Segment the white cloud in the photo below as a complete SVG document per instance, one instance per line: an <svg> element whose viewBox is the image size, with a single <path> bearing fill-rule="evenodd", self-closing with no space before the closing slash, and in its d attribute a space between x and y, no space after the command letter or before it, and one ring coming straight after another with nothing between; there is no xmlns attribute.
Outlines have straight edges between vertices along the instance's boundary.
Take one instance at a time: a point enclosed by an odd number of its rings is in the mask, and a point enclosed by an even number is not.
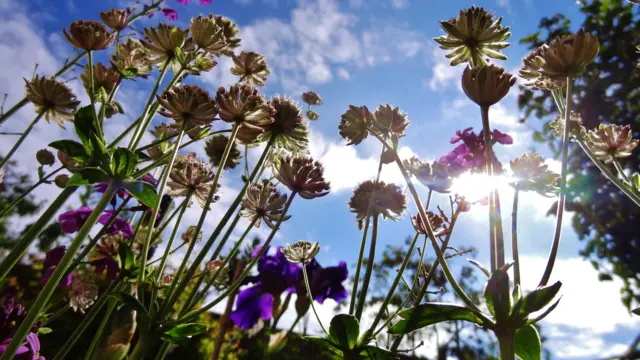
<svg viewBox="0 0 640 360"><path fill-rule="evenodd" d="M408 7L409 4L408 0L392 0L392 2L391 3L394 8L399 9L404 9L404 8Z"/></svg>
<svg viewBox="0 0 640 360"><path fill-rule="evenodd" d="M428 82L430 89L436 91L443 90L453 85L458 84L463 70L463 66L458 66L454 67L449 65L450 61L444 55L446 54L442 50L436 47L431 47L432 58L434 62L432 68L432 75Z"/></svg>
<svg viewBox="0 0 640 360"><path fill-rule="evenodd" d="M336 70L336 72L337 76L342 79L344 80L348 80L350 78L350 74L348 70L344 68L341 67Z"/></svg>

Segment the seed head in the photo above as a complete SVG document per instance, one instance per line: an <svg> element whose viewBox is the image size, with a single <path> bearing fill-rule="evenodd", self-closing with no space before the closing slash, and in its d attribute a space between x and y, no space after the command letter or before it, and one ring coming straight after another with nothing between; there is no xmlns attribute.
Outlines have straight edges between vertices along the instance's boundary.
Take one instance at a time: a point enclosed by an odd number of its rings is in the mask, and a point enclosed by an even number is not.
<svg viewBox="0 0 640 360"><path fill-rule="evenodd" d="M181 236L182 240L186 243L190 243L195 240L197 242L201 240L202 238L202 232L198 232L197 236L196 234L196 230L197 226L192 225L187 228L187 229Z"/></svg>
<svg viewBox="0 0 640 360"><path fill-rule="evenodd" d="M31 81L25 81L26 98L35 106L37 113L43 113L47 122L53 121L62 127L64 121L72 121L72 119L77 107L80 103L72 92L66 85L51 78L36 75Z"/></svg>
<svg viewBox="0 0 640 360"><path fill-rule="evenodd" d="M586 67L595 60L599 52L599 43L596 37L580 29L577 33L570 35L558 37L551 42L549 46L543 46L539 56L540 58L540 66L539 73L553 81L566 81L567 77L574 77L579 75L586 70Z"/></svg>
<svg viewBox="0 0 640 360"><path fill-rule="evenodd" d="M182 155L178 155L169 176L170 179L168 183L169 188L168 195L173 196L186 196L190 191L201 207L204 207L210 191L213 185L215 174L212 168L197 158L195 153L191 153L186 156ZM216 202L219 198L215 195L212 201Z"/></svg>
<svg viewBox="0 0 640 360"><path fill-rule="evenodd" d="M242 51L239 56L233 55L234 67L231 68L231 73L241 77L239 82L261 86L265 86L266 79L270 72L266 63L264 56L254 52L248 52Z"/></svg>
<svg viewBox="0 0 640 360"><path fill-rule="evenodd" d="M115 40L115 35L108 32L104 25L96 21L90 20L87 21L79 20L71 23L69 30L63 29L63 33L66 39L73 45L78 48L89 51L102 50L110 46Z"/></svg>
<svg viewBox="0 0 640 360"><path fill-rule="evenodd" d="M86 166L85 165L74 159L64 152L60 150L58 150L57 155L58 159L64 168L73 173L77 172L78 170L82 169Z"/></svg>
<svg viewBox="0 0 640 360"><path fill-rule="evenodd" d="M214 119L216 115L215 101L209 96L208 92L194 85L182 84L173 87L162 94L162 96L157 96L159 104L165 108L158 112L164 116L175 119L177 128L185 126L188 128L196 126L209 125Z"/></svg>
<svg viewBox="0 0 640 360"><path fill-rule="evenodd" d="M162 67L168 60L173 69L176 74L180 65L177 61L176 56L176 48L180 49L184 53L187 49L185 47L187 43L188 30L183 30L177 27L170 25L161 23L157 27L144 29L145 39L140 41L149 51L150 57L149 62Z"/></svg>
<svg viewBox="0 0 640 360"><path fill-rule="evenodd" d="M633 134L630 125L625 126L609 124L600 124L599 128L588 131L586 138L586 146L596 155L598 159L606 163L611 163L616 159L625 158L631 156L632 152L638 145L639 141L633 138Z"/></svg>
<svg viewBox="0 0 640 360"><path fill-rule="evenodd" d="M586 130L583 125L581 116L577 113L572 111L570 115L570 136L574 137L583 138L586 134ZM558 115L554 120L549 123L553 135L557 137L562 137L564 134L564 127L565 123L564 119L564 115Z"/></svg>
<svg viewBox="0 0 640 360"><path fill-rule="evenodd" d="M261 136L260 140L265 141L273 138L275 146L286 150L293 153L297 153L306 149L308 145L308 129L302 115L301 109L298 107L297 102L290 98L281 96L276 96L267 103L275 110L273 117L274 121L265 127L265 131Z"/></svg>
<svg viewBox="0 0 640 360"><path fill-rule="evenodd" d="M310 157L296 157L288 156L280 160L280 165L275 176L277 180L292 191L298 193L303 199L311 199L324 196L329 193L330 185L324 178L324 168L321 163L315 161Z"/></svg>
<svg viewBox="0 0 640 360"><path fill-rule="evenodd" d="M348 110L341 116L341 120L338 127L340 136L344 139L348 140L347 145L356 145L362 142L368 135L368 130L373 122L373 115L366 106L357 107L350 105Z"/></svg>
<svg viewBox="0 0 640 360"><path fill-rule="evenodd" d="M524 85L543 90L552 90L564 87L566 86L566 78L556 80L552 80L540 73L544 64L544 61L541 56L543 49L548 45L543 45L529 54L522 60L523 66L519 72L520 77L528 81Z"/></svg>
<svg viewBox="0 0 640 360"><path fill-rule="evenodd" d="M69 180L69 176L65 174L59 174L54 178L54 182L56 186L62 189L66 188L67 185Z"/></svg>
<svg viewBox="0 0 640 360"><path fill-rule="evenodd" d="M307 91L302 94L302 98L304 102L308 104L310 106L315 106L320 105L323 103L322 99L316 92L312 91Z"/></svg>
<svg viewBox="0 0 640 360"><path fill-rule="evenodd" d="M211 136L205 143L205 151L212 165L218 167L220 166L224 152L229 141L229 137L222 134ZM229 152L226 163L224 165L224 169L232 169L237 166L242 158L242 154L238 148L236 142L234 141L231 146L230 152Z"/></svg>
<svg viewBox="0 0 640 360"><path fill-rule="evenodd" d="M559 176L548 169L548 165L544 164L544 159L537 153L534 152L525 154L518 158L511 161L510 165L514 175L517 180L513 185L519 189L525 191L534 191L546 197L551 197L558 193L558 182Z"/></svg>
<svg viewBox="0 0 640 360"><path fill-rule="evenodd" d="M124 29L128 26L128 17L126 11L121 9L112 9L106 12L100 12L100 17L103 23L112 29L116 31L120 31Z"/></svg>
<svg viewBox="0 0 640 360"><path fill-rule="evenodd" d="M80 76L84 87L87 93L94 96L100 93L100 88L103 88L106 93L110 95L119 79L119 74L112 68L107 67L101 63L98 63L93 66L94 94L91 94L90 89L90 83L91 79L90 74L90 70L88 64L85 67L85 71Z"/></svg>
<svg viewBox="0 0 640 360"><path fill-rule="evenodd" d="M219 116L223 121L231 123L234 122L241 126L240 130L247 128L261 133L265 131L264 128L275 120L273 118L275 111L271 105L266 102L263 96L259 94L258 90L250 85L246 84L237 84L229 87L229 89L219 88L216 97L216 103L218 110Z"/></svg>
<svg viewBox="0 0 640 360"><path fill-rule="evenodd" d="M224 34L224 28L218 23L213 15L205 16L201 15L191 19L190 25L191 37L193 41L199 48L216 55L221 55L223 52L231 50L231 48Z"/></svg>
<svg viewBox="0 0 640 360"><path fill-rule="evenodd" d="M245 197L242 201L243 209L239 215L252 219L257 219L255 227L259 228L262 220L269 228L273 229L276 223L282 215L287 198L287 194L282 194L277 190L276 186L267 180L263 180L262 182L251 185L247 191ZM287 220L291 217L286 215L283 221Z"/></svg>
<svg viewBox="0 0 640 360"><path fill-rule="evenodd" d="M441 211L439 215L431 211L427 211L426 213L429 223L434 234L436 236L446 235L449 231L447 224L449 223L448 219L445 214ZM427 230L422 221L422 218L418 215L411 217L412 223L416 232L422 234L427 234Z"/></svg>
<svg viewBox="0 0 640 360"><path fill-rule="evenodd" d="M516 83L516 78L510 74L506 72L504 68L493 65L484 65L486 66L468 67L464 70L462 77L462 87L466 95L473 101L480 106L491 106L497 103L506 96L510 89Z"/></svg>
<svg viewBox="0 0 640 360"><path fill-rule="evenodd" d="M136 39L129 38L127 41L118 45L118 52L113 55L111 59L112 65L124 76L128 78L134 78L136 77L147 78L149 73L152 69L149 50L145 47Z"/></svg>
<svg viewBox="0 0 640 360"><path fill-rule="evenodd" d="M409 122L405 113L397 107L393 107L388 104L378 106L374 114L371 124L371 131L380 135L386 138L391 137L400 138L405 136L405 130L408 126Z"/></svg>
<svg viewBox="0 0 640 360"><path fill-rule="evenodd" d="M287 244L287 248L282 248L281 252L290 263L299 264L306 264L310 263L320 250L318 242L312 243L308 241L304 240L296 241L293 245Z"/></svg>
<svg viewBox="0 0 640 360"><path fill-rule="evenodd" d="M406 208L406 199L400 187L394 184L387 184L381 181L374 183L371 179L360 184L354 191L349 203L350 211L356 214L356 220L360 223L369 216L383 216L384 219L389 218L396 221Z"/></svg>
<svg viewBox="0 0 640 360"><path fill-rule="evenodd" d="M55 162L55 158L53 154L53 153L46 149L42 149L36 152L36 159L40 165L46 166L53 165Z"/></svg>

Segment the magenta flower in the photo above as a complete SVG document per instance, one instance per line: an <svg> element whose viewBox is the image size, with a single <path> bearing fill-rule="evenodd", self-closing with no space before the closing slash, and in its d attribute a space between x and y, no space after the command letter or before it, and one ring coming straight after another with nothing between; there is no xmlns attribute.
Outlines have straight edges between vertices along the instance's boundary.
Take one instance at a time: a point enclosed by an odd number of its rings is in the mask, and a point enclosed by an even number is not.
<svg viewBox="0 0 640 360"><path fill-rule="evenodd" d="M21 306L15 298L11 298L5 301L4 306L0 307L0 339L4 339L8 338L12 334L16 327L20 325L26 316L26 312L23 306Z"/></svg>
<svg viewBox="0 0 640 360"><path fill-rule="evenodd" d="M186 5L192 0L177 0L177 2L181 5Z"/></svg>
<svg viewBox="0 0 640 360"><path fill-rule="evenodd" d="M202 5L208 5L212 3L212 0L199 0L199 3Z"/></svg>
<svg viewBox="0 0 640 360"><path fill-rule="evenodd" d="M168 20L173 21L178 19L178 15L177 11L174 10L169 8L163 8L162 11L163 14Z"/></svg>
<svg viewBox="0 0 640 360"><path fill-rule="evenodd" d="M118 274L120 270L118 263L110 256L105 256L98 259L91 261L89 265L94 266L94 272L99 275L106 271L106 279L111 281L116 280Z"/></svg>
<svg viewBox="0 0 640 360"><path fill-rule="evenodd" d="M48 251L46 254L43 266L43 272L41 282L42 285L45 285L51 276L57 265L59 264L66 252L66 246L59 246ZM58 285L58 288L62 288L70 286L72 279L72 275L69 273L62 279Z"/></svg>
<svg viewBox="0 0 640 360"><path fill-rule="evenodd" d="M12 340L12 338L6 338L0 345L0 355L4 354L5 351ZM15 354L17 356L28 353L30 349L23 345L21 345L17 350Z"/></svg>
<svg viewBox="0 0 640 360"><path fill-rule="evenodd" d="M449 166L449 175L456 176L467 170L476 171L480 171L484 170L486 159L484 152L484 140L482 131L477 135L471 130L474 128L468 128L462 131L458 130L453 138L449 142L453 144L463 142L447 154L439 159L439 164ZM514 140L508 135L503 133L498 130L493 130L491 134L493 144L498 143L505 145L512 144ZM498 173L502 171L502 165L497 159L494 154L493 164L495 169Z"/></svg>
<svg viewBox="0 0 640 360"><path fill-rule="evenodd" d="M110 226L106 230L107 234L114 235L120 232L124 238L128 239L132 239L134 235L133 229L127 220L119 217L116 217ZM101 224L106 225L110 222L109 221L113 215L114 211L112 210L106 210L100 217L97 221Z"/></svg>
<svg viewBox="0 0 640 360"><path fill-rule="evenodd" d="M79 230L84 224L93 210L90 206L84 206L74 210L68 211L59 215L58 220L60 223L62 231L67 234L71 234Z"/></svg>

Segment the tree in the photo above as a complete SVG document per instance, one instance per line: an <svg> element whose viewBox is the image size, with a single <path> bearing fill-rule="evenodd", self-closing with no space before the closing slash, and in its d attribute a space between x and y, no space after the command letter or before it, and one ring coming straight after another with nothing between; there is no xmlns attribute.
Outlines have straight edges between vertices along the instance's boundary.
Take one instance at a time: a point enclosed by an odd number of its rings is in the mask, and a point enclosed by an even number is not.
<svg viewBox="0 0 640 360"><path fill-rule="evenodd" d="M585 31L594 35L600 40L600 50L598 58L576 82L574 103L586 129L592 129L603 123L630 125L636 138L640 135L640 94L637 65L640 55L636 51L640 36L640 7L625 0L594 0L581 2L581 11L585 17L582 27ZM572 176L568 184L567 210L573 211L573 228L585 244L580 254L588 259L600 273L600 280L610 280L614 274L623 280L622 301L628 307L640 301L640 234L636 225L640 215L640 210L600 173L596 167L577 146L573 146L570 153L569 170ZM550 92L520 87L519 106L524 112L524 121L533 117L545 122L542 131L535 132L534 140L546 144L559 157L561 139L553 136L548 122L558 114ZM534 49L560 35L571 33L572 21L560 13L540 20L538 31L522 39L521 44L528 44L530 49ZM640 152L635 152L623 165L633 172L638 172L640 164Z"/></svg>

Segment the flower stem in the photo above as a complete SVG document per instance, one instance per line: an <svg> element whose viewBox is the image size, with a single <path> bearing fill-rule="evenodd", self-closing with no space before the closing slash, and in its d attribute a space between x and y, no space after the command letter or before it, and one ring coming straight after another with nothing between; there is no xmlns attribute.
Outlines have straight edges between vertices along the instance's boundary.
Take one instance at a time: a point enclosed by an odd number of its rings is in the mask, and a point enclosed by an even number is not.
<svg viewBox="0 0 640 360"><path fill-rule="evenodd" d="M13 267L22 257L27 251L29 247L36 237L41 233L44 228L69 198L77 189L77 187L66 187L40 216L33 225L31 225L27 231L18 242L0 263L0 281L3 281L9 272Z"/></svg>
<svg viewBox="0 0 640 360"><path fill-rule="evenodd" d="M557 209L554 236L551 249L543 275L539 283L539 287L544 286L548 283L551 275L557 254L561 237L563 216L566 201L569 145L570 135L570 117L572 106L573 80L571 76L567 76L566 99L564 115L564 130L562 148L562 159Z"/></svg>
<svg viewBox="0 0 640 360"><path fill-rule="evenodd" d="M517 227L518 204L519 200L519 186L516 186L514 195L512 215L512 253L514 264L514 285L520 285L521 283L520 271L519 254L518 246Z"/></svg>
<svg viewBox="0 0 640 360"><path fill-rule="evenodd" d="M279 228L282 222L285 218L289 208L293 200L297 194L296 192L292 192L286 203L280 216L277 222L259 251L240 275L226 290L210 303L198 309L185 314L178 319L175 323L183 323L196 318L201 314L208 311L216 305L239 287L244 279L247 277L253 268L268 249L271 242Z"/></svg>
<svg viewBox="0 0 640 360"><path fill-rule="evenodd" d="M445 259L443 250L438 243L432 229L425 210L422 205L419 195L408 174L402 162L393 148L383 139L378 135L374 133L372 134L393 154L395 161L403 176L409 188L419 213L420 218L423 224L425 224L425 229L433 247L446 278L454 291L467 306L473 310L477 311L477 315L485 318L478 307L469 297L460 286L453 275ZM490 323L491 319L484 319Z"/></svg>
<svg viewBox="0 0 640 360"><path fill-rule="evenodd" d="M180 131L177 139L175 148L172 153L169 163L167 164L158 186L156 202L154 205L152 213L149 222L148 229L140 258L140 267L138 275L138 286L142 287L145 273L145 269L150 245L153 234L153 230L157 217L165 189L173 166L185 132L184 126ZM140 297L145 292L141 290L139 293Z"/></svg>
<svg viewBox="0 0 640 360"><path fill-rule="evenodd" d="M321 321L315 308L314 302L309 283L307 272L306 270L306 266L303 264L302 268L303 272L304 281L308 297L314 314L320 326L328 338L330 336ZM375 217L374 218L374 228L377 221Z"/></svg>
<svg viewBox="0 0 640 360"><path fill-rule="evenodd" d="M369 255L367 261L367 265L364 276L363 280L362 289L359 296L357 305L355 313L355 317L360 320L363 312L366 301L366 297L371 277L373 270L373 266L375 258L375 254L377 238L378 228L378 223L379 219L377 215L373 215L372 227L372 231Z"/></svg>
<svg viewBox="0 0 640 360"><path fill-rule="evenodd" d="M218 360L221 352L222 345L224 341L225 334L229 326L230 317L235 299L237 295L237 289L229 295L225 309L225 310L219 321L218 326L218 331L214 345L213 353L210 360ZM234 272L233 279L237 279L240 275L244 266L244 261L239 260L236 265Z"/></svg>
<svg viewBox="0 0 640 360"><path fill-rule="evenodd" d="M285 298L285 300L282 305L278 308L277 314L274 318L273 323L271 326L271 332L273 332L277 330L277 325L283 314L288 308L289 307L292 296L293 293L289 292Z"/></svg>
<svg viewBox="0 0 640 360"><path fill-rule="evenodd" d="M201 230L216 192L221 175L229 155L231 148L234 143L237 134L240 127L237 123L234 123L232 132L227 143L217 170L213 180L212 185L205 203L195 230L195 234L199 234ZM167 309L168 304L174 303L180 295L195 272L196 268L199 267L201 260L193 263L186 277L182 280L180 277L185 268L191 254L195 246L195 241L190 243L183 260L175 275L175 279L180 282L179 291L173 292L173 285L167 293L165 302L159 314L164 314ZM195 291L198 289L192 289Z"/></svg>
<svg viewBox="0 0 640 360"><path fill-rule="evenodd" d="M410 262L411 256L414 250L420 234L416 233L413 240L400 268L397 272L397 274L392 285L389 290L386 297L383 302L377 314L373 323L368 331L371 334L373 334L377 326L383 315L387 309L387 307L391 300L406 268Z"/></svg>
<svg viewBox="0 0 640 360"><path fill-rule="evenodd" d="M513 330L506 329L508 330L502 331L498 334L496 334L498 341L500 352L500 360L516 360L515 353L515 334Z"/></svg>
<svg viewBox="0 0 640 360"><path fill-rule="evenodd" d="M496 223L497 219L496 214L496 208L495 199L496 192L491 191L489 195L489 205L490 209L489 214L490 238L491 273L504 264L504 244L502 244L502 258L500 255L500 245L499 236L497 232L497 227ZM492 178L493 174L493 154L491 134L489 119L489 106L481 106L485 155L485 164L487 176ZM503 261L499 261L501 257Z"/></svg>
<svg viewBox="0 0 640 360"><path fill-rule="evenodd" d="M371 210L373 202L373 192L369 199L367 211L367 217L365 221L364 227L356 269L351 298L349 314L354 315L360 274L365 250L368 231L371 216L370 215ZM379 181L383 164L383 159L382 157L384 153L385 148L386 147L382 146L375 183L376 185ZM376 188L374 185L374 192Z"/></svg>
<svg viewBox="0 0 640 360"><path fill-rule="evenodd" d="M67 303L66 305L50 316L46 319L46 324L53 322L56 319L62 315L68 310L72 307L71 306L70 303Z"/></svg>
<svg viewBox="0 0 640 360"><path fill-rule="evenodd" d="M51 172L42 178L28 189L24 192L3 210L0 214L0 218L2 218L9 214L11 210L36 188L42 184L48 182L46 181L65 167L61 166Z"/></svg>
<svg viewBox="0 0 640 360"><path fill-rule="evenodd" d="M172 231L169 239L163 256L161 257L160 264L158 267L156 281L159 281L163 275L165 266L169 255L171 251L171 247L179 229L182 219L187 208L192 195L192 191L189 191L186 196L185 200L182 204L179 211L174 227ZM196 238L191 240L195 243Z"/></svg>
<svg viewBox="0 0 640 360"><path fill-rule="evenodd" d="M108 306L106 313L104 314L101 322L96 332L92 334L93 338L92 342L87 350L84 360L92 360L92 355L98 343L102 340L103 334L108 323L111 318L111 315L117 304L115 301L111 301L111 302Z"/></svg>
<svg viewBox="0 0 640 360"><path fill-rule="evenodd" d="M93 226L95 224L102 213L107 207L116 191L116 187L110 183L99 202L89 216L86 221L70 244L65 254L31 307L19 328L16 331L11 342L4 352L0 360L8 360L12 358L37 320L65 273L69 265Z"/></svg>
<svg viewBox="0 0 640 360"><path fill-rule="evenodd" d="M613 159L613 162L614 166L623 179L627 184L631 185L632 183L626 174L624 170L620 164L616 159Z"/></svg>
<svg viewBox="0 0 640 360"><path fill-rule="evenodd" d="M44 112L40 112L29 125L26 130L25 130L17 141L7 154L0 162L0 168L2 168L9 160L20 146L22 143L32 130L36 124L44 114Z"/></svg>
<svg viewBox="0 0 640 360"><path fill-rule="evenodd" d="M150 94L142 114L140 118L140 122L136 128L130 140L128 148L131 150L135 148L138 144L143 134L146 129L143 125L150 111L159 87L163 80L166 74L169 67L170 59L167 59L161 68L160 73L156 82Z"/></svg>

